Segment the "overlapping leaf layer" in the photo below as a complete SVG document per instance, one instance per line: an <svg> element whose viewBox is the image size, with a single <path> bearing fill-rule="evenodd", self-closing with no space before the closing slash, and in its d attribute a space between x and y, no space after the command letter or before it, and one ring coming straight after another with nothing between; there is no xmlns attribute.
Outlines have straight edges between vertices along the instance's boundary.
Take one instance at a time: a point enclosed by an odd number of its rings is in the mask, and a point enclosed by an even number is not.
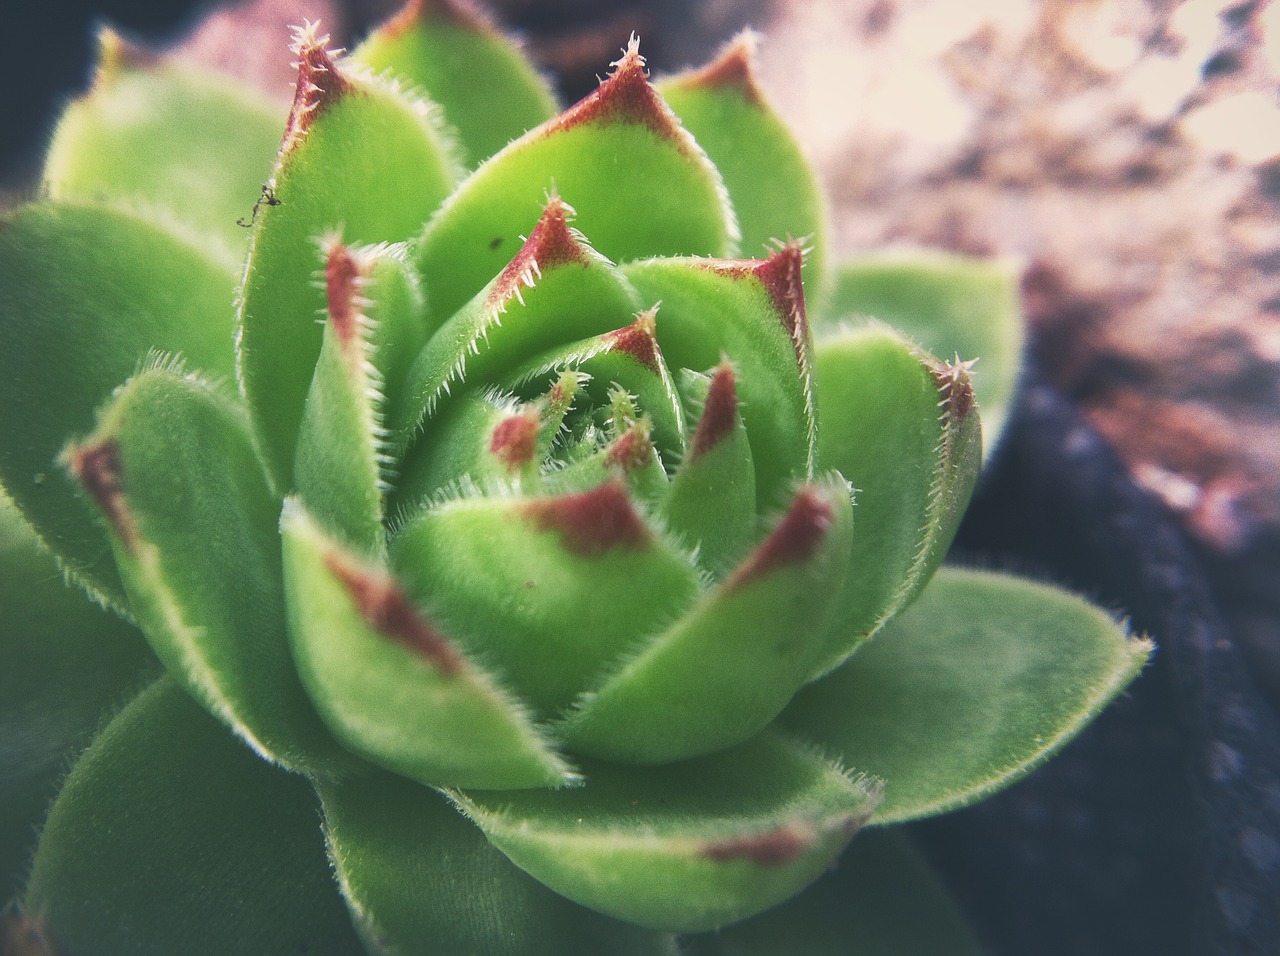
<svg viewBox="0 0 1280 956"><path fill-rule="evenodd" d="M9 215L0 231L0 477L67 575L140 629L169 675L121 710L75 767L51 810L22 906L26 931L128 951L229 952L315 943L345 900L355 934L371 952L672 952L721 943L698 935L774 907L816 881L865 822L896 822L969 801L1019 774L1072 734L1137 672L1147 650L1086 604L1013 579L935 573L963 513L983 454L972 362L940 361L885 324L843 324L805 304L831 300L818 185L751 75L750 42L736 41L710 67L652 86L634 38L596 92L558 115L539 75L487 20L459 4L415 2L346 57L309 25L294 37L298 88L272 168L262 104L180 64L147 62L109 35L96 87L68 111L50 150L45 198ZM893 270L861 263L836 270L834 300L845 313L878 306L931 347L1016 340L1008 279L981 264L921 259ZM939 896L909 861L894 892L927 909ZM183 856L181 863L122 881L132 856ZM1007 347L990 377L993 405L1008 393ZM935 310L947 287L978 304ZM120 638L122 673L132 673L136 643ZM6 627L32 612L7 596ZM254 919L227 916L246 898Z"/></svg>

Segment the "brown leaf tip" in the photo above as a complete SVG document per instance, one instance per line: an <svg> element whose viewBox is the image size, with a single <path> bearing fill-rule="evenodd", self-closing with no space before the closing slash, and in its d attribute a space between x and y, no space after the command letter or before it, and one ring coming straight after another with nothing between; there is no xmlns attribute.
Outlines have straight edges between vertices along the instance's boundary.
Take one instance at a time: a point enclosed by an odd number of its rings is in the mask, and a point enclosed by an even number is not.
<svg viewBox="0 0 1280 956"><path fill-rule="evenodd" d="M524 513L540 530L558 533L565 548L575 554L586 557L597 557L615 548L640 549L650 542L650 532L633 506L621 481L612 480L588 492L529 500L523 506Z"/></svg>
<svg viewBox="0 0 1280 956"><path fill-rule="evenodd" d="M499 274L488 297L490 305L501 309L512 297L523 303L522 290L534 287L543 270L562 265L577 263L585 266L590 263L590 258L580 238L568 225L574 210L557 195L552 194L537 224L516 255Z"/></svg>
<svg viewBox="0 0 1280 956"><path fill-rule="evenodd" d="M128 72L153 68L162 62L162 57L143 47L131 42L110 26L102 26L98 33L98 57L92 84L93 89L103 89Z"/></svg>
<svg viewBox="0 0 1280 956"><path fill-rule="evenodd" d="M754 268L753 272L766 289L802 361L808 348L809 332L802 280L803 246L797 239L788 242Z"/></svg>
<svg viewBox="0 0 1280 956"><path fill-rule="evenodd" d="M957 355L951 362L938 361L930 363L929 369L940 394L939 404L948 420L963 421L974 407L975 399L971 378L971 372L978 359L962 361Z"/></svg>
<svg viewBox="0 0 1280 956"><path fill-rule="evenodd" d="M608 466L618 468L625 472L635 471L652 461L655 451L651 437L651 425L647 419L642 419L631 424L610 447L606 454L606 462Z"/></svg>
<svg viewBox="0 0 1280 956"><path fill-rule="evenodd" d="M357 339L362 312L360 290L364 277L360 263L350 249L337 240L325 242L325 288L329 318L342 344L348 346Z"/></svg>
<svg viewBox="0 0 1280 956"><path fill-rule="evenodd" d="M122 467L118 442L112 437L98 444L76 448L70 454L70 470L93 499L125 546L133 551L139 536L132 515L127 509L122 488Z"/></svg>
<svg viewBox="0 0 1280 956"><path fill-rule="evenodd" d="M390 37L398 37L411 30L417 23L435 21L448 23L478 32L493 33L497 28L488 11L480 5L466 0L410 0L380 28L380 32Z"/></svg>
<svg viewBox="0 0 1280 956"><path fill-rule="evenodd" d="M318 115L351 88L337 67L334 59L342 53L341 49L329 50L328 45L330 38L328 34L319 34L319 22L305 21L301 27L293 27L293 41L290 48L297 58L293 64L298 70L294 100L287 124L282 149L284 153L295 146Z"/></svg>
<svg viewBox="0 0 1280 956"><path fill-rule="evenodd" d="M614 69L598 88L554 119L543 129L548 132L561 131L584 125L600 124L644 125L661 137L677 142L682 149L686 149L685 136L678 120L662 98L649 82L645 58L639 54L639 38L633 33L621 59L610 64Z"/></svg>
<svg viewBox="0 0 1280 956"><path fill-rule="evenodd" d="M812 829L794 824L784 824L774 829L760 834L734 838L705 844L700 855L715 862L745 861L763 866L782 866L792 862L815 845L816 835Z"/></svg>
<svg viewBox="0 0 1280 956"><path fill-rule="evenodd" d="M656 374L660 374L660 351L656 336L656 307L639 314L635 322L623 328L604 334L603 339L608 343L611 350L624 352L635 358L643 367Z"/></svg>
<svg viewBox="0 0 1280 956"><path fill-rule="evenodd" d="M522 411L504 418L494 427L488 448L513 474L533 462L537 449L537 439L542 424L536 408L527 408Z"/></svg>
<svg viewBox="0 0 1280 956"><path fill-rule="evenodd" d="M732 432L738 419L739 405L736 389L736 379L734 369L728 362L723 362L714 372L700 418L691 442L689 454L690 460L696 460L712 449Z"/></svg>
<svg viewBox="0 0 1280 956"><path fill-rule="evenodd" d="M326 566L348 591L360 615L368 626L426 658L445 677L456 676L462 669L462 659L446 636L436 628L415 609L401 589L385 575L358 568L337 552L330 552L325 559Z"/></svg>
<svg viewBox="0 0 1280 956"><path fill-rule="evenodd" d="M783 567L807 562L814 556L832 526L834 515L833 507L818 487L804 486L797 492L789 509L770 534L735 571L729 586L740 586Z"/></svg>
<svg viewBox="0 0 1280 956"><path fill-rule="evenodd" d="M726 45L715 59L706 66L678 78L676 82L683 86L735 91L753 105L760 106L764 105L764 96L755 74L755 64L760 35L749 29L741 32Z"/></svg>

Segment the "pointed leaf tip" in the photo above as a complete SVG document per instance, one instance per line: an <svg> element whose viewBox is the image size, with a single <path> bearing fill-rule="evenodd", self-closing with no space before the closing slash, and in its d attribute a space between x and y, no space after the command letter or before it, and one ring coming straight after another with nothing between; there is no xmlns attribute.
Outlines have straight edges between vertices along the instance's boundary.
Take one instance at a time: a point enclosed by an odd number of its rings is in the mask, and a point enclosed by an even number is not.
<svg viewBox="0 0 1280 956"><path fill-rule="evenodd" d="M975 397L970 374L977 359L963 361L957 356L950 362L928 359L928 368L941 396L939 404L948 420L955 421L963 421L975 406Z"/></svg>
<svg viewBox="0 0 1280 956"><path fill-rule="evenodd" d="M770 534L735 572L730 582L730 587L737 587L787 565L804 563L814 555L833 524L835 510L818 487L806 486L798 491L789 509Z"/></svg>
<svg viewBox="0 0 1280 956"><path fill-rule="evenodd" d="M358 320L359 310L357 300L361 281L364 277L359 263L349 248L336 240L326 244L325 288L329 317L339 338L348 347L358 334Z"/></svg>
<svg viewBox="0 0 1280 956"><path fill-rule="evenodd" d="M462 671L462 660L448 639L416 610L402 591L385 575L371 573L356 567L336 551L326 555L325 564L348 591L360 615L370 627L420 654L433 663L443 677L454 677Z"/></svg>
<svg viewBox="0 0 1280 956"><path fill-rule="evenodd" d="M488 299L491 306L501 309L505 303L514 298L522 301L522 289L533 287L542 270L561 265L575 263L588 264L590 260L583 243L570 227L569 222L574 210L558 196L552 194L537 224L516 255L500 272L489 293Z"/></svg>
<svg viewBox="0 0 1280 956"><path fill-rule="evenodd" d="M753 269L754 273L760 280L770 295L795 345L798 354L803 360L807 345L809 334L802 280L803 248L799 239L788 242Z"/></svg>
<svg viewBox="0 0 1280 956"><path fill-rule="evenodd" d="M301 27L293 27L293 41L290 49L297 57L295 64L299 72L295 88L295 97L287 123L281 153L288 153L305 134L315 117L351 88L348 82L336 66L335 57L342 53L341 49L329 50L329 34L319 34L319 22L305 21Z"/></svg>
<svg viewBox="0 0 1280 956"><path fill-rule="evenodd" d="M654 448L651 436L652 426L646 418L632 423L611 446L606 455L606 461L609 466L618 468L625 472L636 471L653 460Z"/></svg>
<svg viewBox="0 0 1280 956"><path fill-rule="evenodd" d="M739 407L734 368L726 361L718 366L714 372L700 419L690 445L690 460L696 460L708 452L732 432L738 417Z"/></svg>
<svg viewBox="0 0 1280 956"><path fill-rule="evenodd" d="M638 315L636 321L629 325L612 332L606 333L603 337L615 351L621 351L630 355L646 368L656 374L660 371L660 352L656 335L656 318L657 308L655 307Z"/></svg>
<svg viewBox="0 0 1280 956"><path fill-rule="evenodd" d="M541 426L541 420L537 409L530 407L522 411L502 419L494 429L490 440L489 449L512 473L517 472L532 462L537 450L537 440Z"/></svg>
<svg viewBox="0 0 1280 956"><path fill-rule="evenodd" d="M661 96L649 82L645 58L639 54L639 38L633 34L623 56L610 64L614 69L597 89L569 108L543 129L549 133L595 124L644 125L659 136L679 143L682 149L688 148L692 141Z"/></svg>
<svg viewBox="0 0 1280 956"><path fill-rule="evenodd" d="M524 504L523 511L540 530L558 532L565 548L578 555L589 557L602 555L614 548L639 549L651 541L651 534L629 499L625 486L619 481L609 481L588 492L561 496L533 499Z"/></svg>
<svg viewBox="0 0 1280 956"><path fill-rule="evenodd" d="M758 106L763 104L764 96L755 74L755 64L760 34L748 29L741 32L726 45L715 59L704 67L681 77L676 81L688 86L736 90L749 102Z"/></svg>
<svg viewBox="0 0 1280 956"><path fill-rule="evenodd" d="M137 542L137 531L133 517L126 507L121 483L122 467L118 442L113 437L96 444L73 449L69 454L68 463L71 471L96 503L126 547L133 550Z"/></svg>

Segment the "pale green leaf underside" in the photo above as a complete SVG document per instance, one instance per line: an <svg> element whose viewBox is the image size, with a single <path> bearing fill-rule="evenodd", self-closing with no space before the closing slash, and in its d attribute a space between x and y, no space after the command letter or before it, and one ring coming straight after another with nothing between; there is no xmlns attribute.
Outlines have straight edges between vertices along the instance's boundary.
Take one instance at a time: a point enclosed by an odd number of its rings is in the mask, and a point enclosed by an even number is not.
<svg viewBox="0 0 1280 956"><path fill-rule="evenodd" d="M230 953L300 953L350 956L360 949L326 863L314 795L303 780L267 766L204 713L171 679L164 679L142 693L109 724L72 770L43 830L23 908L58 942L60 952L116 956L225 956Z"/></svg>
<svg viewBox="0 0 1280 956"><path fill-rule="evenodd" d="M911 607L837 671L800 693L780 719L784 727L813 740L849 765L886 781L885 797L872 820L884 825L941 813L979 800L1019 778L1073 737L1136 676L1151 652L1150 642L1128 638L1124 629L1101 610L1065 592L1009 576L943 568Z"/></svg>
<svg viewBox="0 0 1280 956"><path fill-rule="evenodd" d="M770 735L698 760L647 768L590 762L585 763L586 786L566 792L455 793L460 806L513 862L557 892L601 912L645 926L676 931L705 930L748 917L786 899L818 877L840 851L875 804L875 792L808 751Z"/></svg>
<svg viewBox="0 0 1280 956"><path fill-rule="evenodd" d="M358 929L371 953L399 956L568 956L599 953L614 956L678 956L671 936L617 921L572 903L521 871L485 840L483 834L438 793L390 774L374 774L320 787L330 854Z"/></svg>

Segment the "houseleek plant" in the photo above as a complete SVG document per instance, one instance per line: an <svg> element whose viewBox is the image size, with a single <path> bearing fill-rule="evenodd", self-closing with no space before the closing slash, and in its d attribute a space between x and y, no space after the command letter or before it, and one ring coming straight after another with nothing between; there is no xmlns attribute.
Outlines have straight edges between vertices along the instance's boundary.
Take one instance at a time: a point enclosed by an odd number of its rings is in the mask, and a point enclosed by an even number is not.
<svg viewBox="0 0 1280 956"><path fill-rule="evenodd" d="M817 181L751 75L751 38L740 38L707 67L652 83L634 37L595 92L563 112L517 46L470 6L423 0L343 55L310 23L295 30L296 94L287 117L224 77L136 51L106 31L94 86L67 109L52 140L39 197L0 224L0 477L3 481L4 843L11 938L52 953L835 953L940 935L939 952L973 945L909 844L888 827L972 803L1019 777L1077 732L1138 672L1150 648L1085 601L1024 579L941 567L983 459L979 409L998 419L1010 395L1019 338L1014 273L1001 264L918 254L829 261Z"/></svg>

